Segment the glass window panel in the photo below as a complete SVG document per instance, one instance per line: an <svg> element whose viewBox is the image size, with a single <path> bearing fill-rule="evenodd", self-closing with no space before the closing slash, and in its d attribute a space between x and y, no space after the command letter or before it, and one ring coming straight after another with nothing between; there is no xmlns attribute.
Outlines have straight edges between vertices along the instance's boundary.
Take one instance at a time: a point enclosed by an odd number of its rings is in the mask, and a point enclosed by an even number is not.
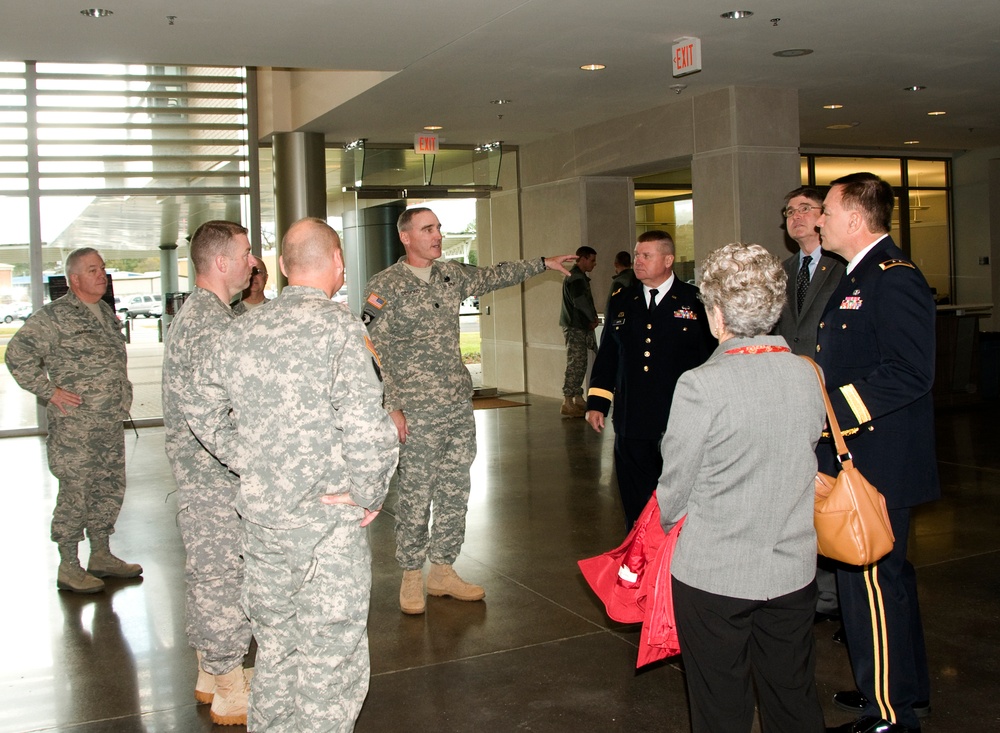
<svg viewBox="0 0 1000 733"><path fill-rule="evenodd" d="M17 385L3 361L7 340L23 325L23 317L30 312L30 297L28 251L29 231L28 198L21 196L0 196L0 220L5 224L0 229L0 431L33 429L37 427L36 399Z"/></svg>
<svg viewBox="0 0 1000 733"><path fill-rule="evenodd" d="M951 285L950 230L948 218L948 199L947 192L942 190L931 190L909 189L909 213L908 220L910 251L911 258L919 267L935 292L935 296L939 303L954 303Z"/></svg>
<svg viewBox="0 0 1000 733"><path fill-rule="evenodd" d="M817 185L826 186L833 180L852 173L861 172L871 172L880 177L894 187L902 185L901 164L900 159L896 158L838 157L822 157L816 156L815 161Z"/></svg>
<svg viewBox="0 0 1000 733"><path fill-rule="evenodd" d="M908 186L916 188L923 186L928 187L944 187L948 185L947 174L947 161L937 160L907 159Z"/></svg>

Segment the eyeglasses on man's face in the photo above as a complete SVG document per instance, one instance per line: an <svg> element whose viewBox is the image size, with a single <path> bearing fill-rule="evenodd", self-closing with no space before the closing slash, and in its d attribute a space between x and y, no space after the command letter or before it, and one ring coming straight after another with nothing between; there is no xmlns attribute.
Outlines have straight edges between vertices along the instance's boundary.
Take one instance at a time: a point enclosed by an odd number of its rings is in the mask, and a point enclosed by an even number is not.
<svg viewBox="0 0 1000 733"><path fill-rule="evenodd" d="M823 209L822 205L802 204L795 207L788 207L784 209L783 214L786 219L798 214L799 215L806 215L813 210L817 210L821 214Z"/></svg>

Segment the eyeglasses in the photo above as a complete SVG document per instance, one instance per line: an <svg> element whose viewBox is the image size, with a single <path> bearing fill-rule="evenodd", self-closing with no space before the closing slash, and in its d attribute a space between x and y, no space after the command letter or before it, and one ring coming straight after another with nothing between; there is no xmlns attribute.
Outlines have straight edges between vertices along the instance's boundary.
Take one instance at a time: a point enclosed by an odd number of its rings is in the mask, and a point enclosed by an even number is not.
<svg viewBox="0 0 1000 733"><path fill-rule="evenodd" d="M783 214L785 218L790 218L796 214L805 215L814 209L819 210L822 214L823 207L819 205L802 204L796 207L789 207L783 210Z"/></svg>

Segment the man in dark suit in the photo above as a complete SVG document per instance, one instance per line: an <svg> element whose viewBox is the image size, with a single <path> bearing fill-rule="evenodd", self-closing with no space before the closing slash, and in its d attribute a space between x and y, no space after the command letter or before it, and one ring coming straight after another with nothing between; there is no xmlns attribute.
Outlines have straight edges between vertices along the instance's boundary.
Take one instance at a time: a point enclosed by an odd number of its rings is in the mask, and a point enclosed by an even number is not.
<svg viewBox="0 0 1000 733"><path fill-rule="evenodd" d="M823 252L816 224L822 212L823 193L815 188L803 186L790 191L784 198L783 213L787 233L798 245L799 251L782 262L787 277L786 302L774 333L784 338L795 355L813 356L815 352L817 328L830 296L839 284L844 271L844 265L840 257ZM835 563L821 556L818 561L816 579L818 590L817 619L840 616L836 582Z"/></svg>
<svg viewBox="0 0 1000 733"><path fill-rule="evenodd" d="M682 373L703 363L716 347L696 288L673 275L674 243L668 232L655 230L640 235L635 249L634 270L639 283L612 293L600 347L592 370L588 394L586 420L598 433L604 428L606 415L614 402L615 464L627 531L632 527L656 487L662 468L659 444L666 427L675 385Z"/></svg>
<svg viewBox="0 0 1000 733"><path fill-rule="evenodd" d="M906 559L911 507L940 497L935 451L932 395L935 355L935 308L927 281L889 237L894 200L891 186L871 173L858 173L834 180L819 220L824 249L841 255L848 263L844 277L831 297L819 325L815 358L824 369L828 393L857 468L885 497L896 542L891 553L876 563L862 567L840 566L838 582L848 649L858 690L835 695L835 702L855 701L862 718L831 730L843 733L910 733L920 730L916 708L926 708L929 688L927 663L913 567ZM817 446L819 470L834 475L838 466L831 441Z"/></svg>

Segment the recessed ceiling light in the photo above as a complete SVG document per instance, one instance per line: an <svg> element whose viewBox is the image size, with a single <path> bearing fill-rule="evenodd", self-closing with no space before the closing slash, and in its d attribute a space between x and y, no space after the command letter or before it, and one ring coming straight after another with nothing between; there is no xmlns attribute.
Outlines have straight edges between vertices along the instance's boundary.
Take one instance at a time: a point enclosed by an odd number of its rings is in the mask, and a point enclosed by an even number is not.
<svg viewBox="0 0 1000 733"><path fill-rule="evenodd" d="M842 109L844 105L840 104L834 103L832 104L823 105L823 109L832 110Z"/></svg>
<svg viewBox="0 0 1000 733"><path fill-rule="evenodd" d="M443 126L437 125L428 125L423 127L424 130L431 131L435 131L443 129Z"/></svg>
<svg viewBox="0 0 1000 733"><path fill-rule="evenodd" d="M727 19L741 19L749 17L753 15L753 11L741 10L737 10L735 11L731 11L721 14L720 18Z"/></svg>
<svg viewBox="0 0 1000 733"><path fill-rule="evenodd" d="M495 99L490 101L491 104L498 105L502 105L509 104L513 101L509 99L498 98L500 99Z"/></svg>
<svg viewBox="0 0 1000 733"><path fill-rule="evenodd" d="M580 67L581 70L592 71L602 70L606 68L604 64L595 63L591 64L587 64Z"/></svg>
<svg viewBox="0 0 1000 733"><path fill-rule="evenodd" d="M925 90L927 86L921 85L913 85L904 88L903 91L911 91L913 92Z"/></svg>
<svg viewBox="0 0 1000 733"><path fill-rule="evenodd" d="M811 49L798 48L794 49L787 49L778 51L773 53L774 57L785 58L799 57L812 54L814 51Z"/></svg>
<svg viewBox="0 0 1000 733"><path fill-rule="evenodd" d="M905 145L915 145L920 143L920 141L918 140L910 140L902 142Z"/></svg>
<svg viewBox="0 0 1000 733"><path fill-rule="evenodd" d="M946 111L931 111L927 113L930 116L942 116L947 114Z"/></svg>
<svg viewBox="0 0 1000 733"><path fill-rule="evenodd" d="M113 11L99 8L90 8L79 11L82 15L93 18L102 18L107 17L113 14Z"/></svg>
<svg viewBox="0 0 1000 733"><path fill-rule="evenodd" d="M856 127L860 125L860 122L854 121L856 122L844 123L840 123L828 125L826 129L837 130L850 129Z"/></svg>

